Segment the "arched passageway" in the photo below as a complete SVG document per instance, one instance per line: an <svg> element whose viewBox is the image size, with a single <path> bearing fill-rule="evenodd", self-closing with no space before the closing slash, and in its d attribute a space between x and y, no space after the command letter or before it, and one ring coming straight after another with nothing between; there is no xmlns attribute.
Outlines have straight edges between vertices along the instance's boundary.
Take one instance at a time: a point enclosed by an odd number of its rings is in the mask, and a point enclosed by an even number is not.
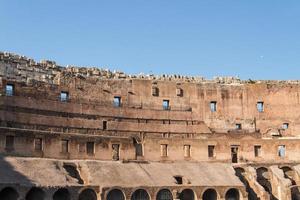
<svg viewBox="0 0 300 200"><path fill-rule="evenodd" d="M17 200L19 196L19 195L16 190L10 187L5 187L7 188L2 189L0 193L0 199L3 200Z"/></svg>
<svg viewBox="0 0 300 200"><path fill-rule="evenodd" d="M114 189L112 190L107 194L107 198L105 199L110 200L125 200L125 199L124 195L122 191L118 189Z"/></svg>
<svg viewBox="0 0 300 200"><path fill-rule="evenodd" d="M235 173L235 174L241 181L245 186L246 190L248 194L248 200L255 200L259 199L257 195L253 189L251 188L249 183L245 175L245 170L243 168L239 167L235 168L234 167Z"/></svg>
<svg viewBox="0 0 300 200"><path fill-rule="evenodd" d="M185 189L180 193L179 198L181 200L194 200L195 198L195 196L193 190L189 189Z"/></svg>
<svg viewBox="0 0 300 200"><path fill-rule="evenodd" d="M171 192L169 192L171 191L167 189L163 189L161 190L157 193L156 200L173 200L173 197Z"/></svg>
<svg viewBox="0 0 300 200"><path fill-rule="evenodd" d="M237 189L231 188L233 189L229 189L226 193L225 198L225 200L239 200L240 198L239 191Z"/></svg>
<svg viewBox="0 0 300 200"><path fill-rule="evenodd" d="M53 196L53 200L71 200L69 191L67 189L63 188L62 188L60 189L59 189L55 192Z"/></svg>
<svg viewBox="0 0 300 200"><path fill-rule="evenodd" d="M149 194L148 194L146 190L142 189L140 189L136 190L133 194L132 193L131 200L150 200Z"/></svg>
<svg viewBox="0 0 300 200"><path fill-rule="evenodd" d="M97 196L94 190L90 189L86 189L82 191L79 196L78 200L97 200Z"/></svg>
<svg viewBox="0 0 300 200"><path fill-rule="evenodd" d="M213 189L207 189L203 194L202 198L204 199L202 200L217 200L217 192Z"/></svg>
<svg viewBox="0 0 300 200"><path fill-rule="evenodd" d="M44 200L45 198L45 193L42 189L38 188L35 188L35 187L31 189L27 194L25 199L28 200Z"/></svg>
<svg viewBox="0 0 300 200"><path fill-rule="evenodd" d="M265 190L266 191L270 194L270 198L271 200L276 199L276 196L275 198L272 192L272 186L270 180L270 174L269 170L265 167L260 167L256 169L257 179L257 181Z"/></svg>
<svg viewBox="0 0 300 200"><path fill-rule="evenodd" d="M296 186L297 184L295 180L296 180L295 173L292 168L288 166L283 166L285 167L281 167L279 168L283 171L284 175L285 178L290 180L293 186ZM291 196L292 200L300 200L300 192L298 187L291 187Z"/></svg>

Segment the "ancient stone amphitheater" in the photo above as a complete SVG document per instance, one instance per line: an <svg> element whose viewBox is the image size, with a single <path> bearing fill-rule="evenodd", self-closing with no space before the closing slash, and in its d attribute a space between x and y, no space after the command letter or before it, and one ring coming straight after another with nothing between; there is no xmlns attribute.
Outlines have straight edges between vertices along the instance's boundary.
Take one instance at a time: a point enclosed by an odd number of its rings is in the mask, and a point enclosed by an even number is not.
<svg viewBox="0 0 300 200"><path fill-rule="evenodd" d="M187 200L270 200L293 200L300 199L299 189L300 181L300 81L243 81L232 77L209 80L200 77L170 76L138 75L134 76L102 69L68 66L63 68L52 61L37 62L23 56L0 52L0 200L170 200L174 199Z"/></svg>

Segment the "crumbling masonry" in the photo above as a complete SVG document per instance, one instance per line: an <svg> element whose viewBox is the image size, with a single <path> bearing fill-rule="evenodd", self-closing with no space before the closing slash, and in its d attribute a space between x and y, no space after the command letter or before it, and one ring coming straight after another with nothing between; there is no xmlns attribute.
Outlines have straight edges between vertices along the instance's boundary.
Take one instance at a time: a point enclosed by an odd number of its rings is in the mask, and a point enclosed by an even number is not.
<svg viewBox="0 0 300 200"><path fill-rule="evenodd" d="M0 200L157 200L170 200L174 199L187 200L263 200L276 199L281 200L300 199L299 187L300 181L300 81L242 81L236 78L216 78L210 81L200 77L142 75L132 76L123 73L100 69L68 66L63 68L52 61L36 62L23 56L0 52Z"/></svg>

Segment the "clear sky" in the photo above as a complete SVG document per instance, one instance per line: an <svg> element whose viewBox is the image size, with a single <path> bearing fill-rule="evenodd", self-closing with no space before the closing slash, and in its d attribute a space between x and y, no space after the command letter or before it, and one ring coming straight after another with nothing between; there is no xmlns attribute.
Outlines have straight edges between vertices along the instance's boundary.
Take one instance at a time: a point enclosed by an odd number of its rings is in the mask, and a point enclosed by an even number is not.
<svg viewBox="0 0 300 200"><path fill-rule="evenodd" d="M210 78L214 76L238 76L243 79L300 79L300 0L293 0L197 0L110 0L104 1L96 0L0 0L0 51L9 51L28 56L37 60L44 59L55 60L58 64L65 65L70 64L84 66L96 66L119 70L136 74L141 73L198 75Z"/></svg>

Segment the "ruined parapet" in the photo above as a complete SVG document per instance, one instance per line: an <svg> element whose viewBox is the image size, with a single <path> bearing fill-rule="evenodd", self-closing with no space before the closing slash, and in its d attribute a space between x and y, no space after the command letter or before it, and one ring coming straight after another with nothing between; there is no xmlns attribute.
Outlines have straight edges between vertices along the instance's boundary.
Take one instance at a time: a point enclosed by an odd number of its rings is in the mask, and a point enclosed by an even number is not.
<svg viewBox="0 0 300 200"><path fill-rule="evenodd" d="M199 76L188 76L180 75L176 74L172 75L165 74L161 75L147 74L129 75L123 72L119 71L110 71L110 70L97 67L81 67L70 65L68 65L65 67L57 65L55 61L45 60L38 62L25 56L21 56L16 54L4 52L0 52L0 77L4 77L21 82L29 82L33 80L45 82L53 84L59 84L62 78L78 77L83 79L88 78L111 79L142 79L149 80L172 81L186 82L199 83L210 83L233 84L241 83L241 79L234 77L216 77L212 80L207 80L203 77Z"/></svg>

